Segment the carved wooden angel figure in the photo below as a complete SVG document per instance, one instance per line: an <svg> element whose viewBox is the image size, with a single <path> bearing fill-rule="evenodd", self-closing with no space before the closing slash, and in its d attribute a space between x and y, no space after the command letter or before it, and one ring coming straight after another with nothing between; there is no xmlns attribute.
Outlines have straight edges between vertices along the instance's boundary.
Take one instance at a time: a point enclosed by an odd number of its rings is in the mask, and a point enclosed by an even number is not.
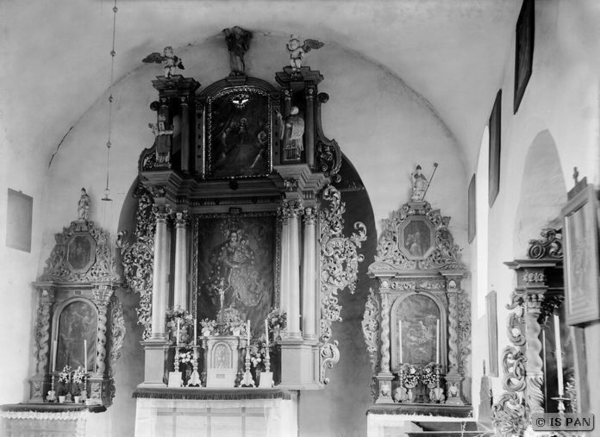
<svg viewBox="0 0 600 437"><path fill-rule="evenodd" d="M294 72L295 71L299 71L302 66L303 58L305 53L307 53L313 49L320 49L325 44L317 40L311 39L306 39L302 44L296 35L291 35L289 42L286 44L287 50L290 55L290 64Z"/></svg>
<svg viewBox="0 0 600 437"><path fill-rule="evenodd" d="M168 164L170 160L171 142L173 131L172 127L167 126L164 114L160 114L158 117L158 123L154 124L149 122L149 126L155 136L156 158L156 163L159 165Z"/></svg>
<svg viewBox="0 0 600 437"><path fill-rule="evenodd" d="M182 59L175 55L172 46L168 46L164 48L162 56L159 52L154 52L144 58L141 62L148 63L162 63L164 67L165 72L165 76L168 78L172 77L175 73L177 68L181 69L181 70L185 69L182 63Z"/></svg>
<svg viewBox="0 0 600 437"><path fill-rule="evenodd" d="M238 26L233 26L235 27L223 29L230 57L230 65L231 71L230 76L236 76L245 75L245 64L244 57L249 48L251 37L252 39L252 33Z"/></svg>

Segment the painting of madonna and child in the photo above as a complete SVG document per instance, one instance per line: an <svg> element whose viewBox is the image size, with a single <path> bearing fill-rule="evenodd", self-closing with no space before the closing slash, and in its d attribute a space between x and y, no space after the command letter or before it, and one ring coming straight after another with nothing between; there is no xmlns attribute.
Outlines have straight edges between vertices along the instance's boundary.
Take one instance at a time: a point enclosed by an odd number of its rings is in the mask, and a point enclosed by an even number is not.
<svg viewBox="0 0 600 437"><path fill-rule="evenodd" d="M198 322L205 319L216 320L218 312L223 308L235 308L240 314L243 321L250 320L252 335L258 337L264 333L264 321L276 302L276 280L277 270L275 260L276 246L276 218L274 214L267 215L227 217L198 218L194 224L197 235L197 280L196 313Z"/></svg>

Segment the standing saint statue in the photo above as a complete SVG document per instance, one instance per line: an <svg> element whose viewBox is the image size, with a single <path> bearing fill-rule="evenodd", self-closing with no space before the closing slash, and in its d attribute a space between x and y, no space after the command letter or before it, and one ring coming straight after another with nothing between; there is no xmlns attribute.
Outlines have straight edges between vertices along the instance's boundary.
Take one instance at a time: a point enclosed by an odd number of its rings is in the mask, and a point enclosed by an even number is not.
<svg viewBox="0 0 600 437"><path fill-rule="evenodd" d="M88 221L90 215L91 201L90 197L87 193L85 188L81 188L81 194L80 198L78 202L78 216L79 220L84 221Z"/></svg>
<svg viewBox="0 0 600 437"><path fill-rule="evenodd" d="M230 76L240 76L245 75L245 66L244 57L246 52L249 48L250 41L252 37L252 33L237 26L233 26L235 27L223 29L230 57L230 63L231 71Z"/></svg>
<svg viewBox="0 0 600 437"><path fill-rule="evenodd" d="M428 182L426 177L421 173L422 167L419 165L417 165L415 171L412 175L412 190L411 201L422 201L427 190L428 186Z"/></svg>

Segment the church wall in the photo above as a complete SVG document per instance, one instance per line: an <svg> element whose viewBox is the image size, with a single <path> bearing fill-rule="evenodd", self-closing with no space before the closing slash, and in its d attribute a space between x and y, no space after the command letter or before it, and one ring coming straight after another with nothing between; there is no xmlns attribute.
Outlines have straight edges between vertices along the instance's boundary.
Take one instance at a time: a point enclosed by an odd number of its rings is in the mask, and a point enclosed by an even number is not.
<svg viewBox="0 0 600 437"><path fill-rule="evenodd" d="M422 164L425 175L430 176L435 161L440 165L426 200L452 218L451 227L458 244L466 248L466 194L468 182L455 139L424 100L399 79L378 65L331 42L327 50L311 52L307 63L326 77L319 90L330 94L330 101L323 106L323 125L326 136L336 139L361 176L372 202L375 216L368 229L370 237L376 236L375 224L408 199L411 184L410 175L417 163ZM101 202L106 182L106 156L108 93L103 94L85 113L64 140L45 178L39 208L44 214L43 242L36 255L37 272L32 267L28 280L32 280L43 271L43 265L54 244L54 234L76 217L76 204L81 187L85 186L93 201L91 220L109 230L114 239L117 233L119 217L129 189L137 174L137 160L141 151L152 145L153 139L148 123L155 121L156 114L148 107L158 96L150 82L163 71L160 66L141 64L117 82L112 91L114 97L110 163L110 202ZM363 273L356 296L341 298L349 303L342 313L347 323L333 327L341 341L342 360L333 371L331 384L323 392L305 393L301 407L301 426L315 432L314 423L328 423L330 433L362 433L366 427L365 407L371 402L368 376L370 369L360 326L368 288ZM128 435L131 430L135 404L131 394L142 373L139 367L141 352L132 307L125 309L128 333L116 374L117 392L113 408L98 416L114 435ZM195 78L205 86L227 75L229 66L224 42L220 36L176 51L184 59L186 76ZM284 48L288 36L257 33L252 42L252 51L248 54L247 74L273 81L274 73L288 63ZM23 303L15 313L30 316L31 303ZM12 394L6 401L22 401L25 397ZM351 207L346 223L353 223ZM23 341L28 341L32 333L23 333ZM24 370L14 371L24 378L28 376ZM318 420L312 415L320 405ZM462 257L468 264L468 249ZM358 376L363 384L354 384Z"/></svg>
<svg viewBox="0 0 600 437"><path fill-rule="evenodd" d="M481 300L491 290L498 291L498 308L499 358L508 341L505 331L508 312L505 306L516 283L515 274L502 263L517 258L525 258L528 239L539 237L539 230L559 217L559 210L547 196L554 191L566 202L566 192L573 187L573 168L577 166L580 179L586 175L588 181L598 185L599 180L598 115L599 115L597 61L600 45L597 38L590 38L599 31L592 25L600 16L598 5L587 0L576 5L566 1L536 2L536 27L533 72L518 112L513 115L514 65L514 52L508 55L501 87L503 91L502 108L502 147L500 192L489 214L489 278L487 290L476 290ZM487 350L476 350L473 357L474 380L480 380L482 359L487 361ZM546 141L549 147L548 155L542 159L525 160L529 152L539 146L539 141ZM590 336L587 340L591 350L596 352L600 339L597 325L585 329ZM494 394L497 398L502 392L500 378L494 378ZM596 408L597 414L600 406L598 394L594 394ZM534 198L547 200L535 205L531 203ZM538 228L534 235L524 235L533 232L533 226ZM490 111L494 97L490 96ZM552 150L552 142L556 147L556 152ZM521 203L528 198L528 205ZM555 159L547 158L554 153ZM535 226L530 221L535 218Z"/></svg>

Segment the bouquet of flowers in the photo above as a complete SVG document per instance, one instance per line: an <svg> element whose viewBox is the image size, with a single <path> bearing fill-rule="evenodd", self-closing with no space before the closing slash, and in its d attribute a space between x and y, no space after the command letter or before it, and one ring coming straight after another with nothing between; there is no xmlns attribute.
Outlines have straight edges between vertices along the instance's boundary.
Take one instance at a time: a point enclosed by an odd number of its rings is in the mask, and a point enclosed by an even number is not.
<svg viewBox="0 0 600 437"><path fill-rule="evenodd" d="M207 318L203 320L200 323L202 327L201 331L202 335L203 336L207 337L215 334L217 329L217 323L215 320L211 320Z"/></svg>
<svg viewBox="0 0 600 437"><path fill-rule="evenodd" d="M87 375L83 368L80 365L72 374L72 383L73 381L72 390L72 395L80 395L82 391L85 391Z"/></svg>
<svg viewBox="0 0 600 437"><path fill-rule="evenodd" d="M168 309L166 312L166 324L167 328L171 333L171 338L177 341L177 329L179 323L179 339L180 343L187 344L193 343L193 335L194 329L193 325L194 321L192 315L179 307L172 309Z"/></svg>
<svg viewBox="0 0 600 437"><path fill-rule="evenodd" d="M69 392L68 388L71 381L72 373L72 369L69 365L65 365L65 366L58 374L58 395L61 396L65 395Z"/></svg>
<svg viewBox="0 0 600 437"><path fill-rule="evenodd" d="M420 381L425 385L430 388L437 386L438 378L435 371L435 364L431 363L422 368L420 374Z"/></svg>
<svg viewBox="0 0 600 437"><path fill-rule="evenodd" d="M273 309L267 316L268 324L270 330L278 330L285 329L286 325L286 313L280 313L278 309Z"/></svg>
<svg viewBox="0 0 600 437"><path fill-rule="evenodd" d="M252 365L256 370L256 372L260 372L265 370L265 362L267 355L269 352L265 341L264 336L261 336L257 342L251 344L250 351L250 358Z"/></svg>
<svg viewBox="0 0 600 437"><path fill-rule="evenodd" d="M409 364L404 364L401 369L402 375L401 374L402 380L402 385L408 388L414 388L418 384L419 380L419 375L416 368Z"/></svg>
<svg viewBox="0 0 600 437"><path fill-rule="evenodd" d="M185 364L192 363L194 358L193 353L191 350L186 350L179 353L179 360L181 364Z"/></svg>

